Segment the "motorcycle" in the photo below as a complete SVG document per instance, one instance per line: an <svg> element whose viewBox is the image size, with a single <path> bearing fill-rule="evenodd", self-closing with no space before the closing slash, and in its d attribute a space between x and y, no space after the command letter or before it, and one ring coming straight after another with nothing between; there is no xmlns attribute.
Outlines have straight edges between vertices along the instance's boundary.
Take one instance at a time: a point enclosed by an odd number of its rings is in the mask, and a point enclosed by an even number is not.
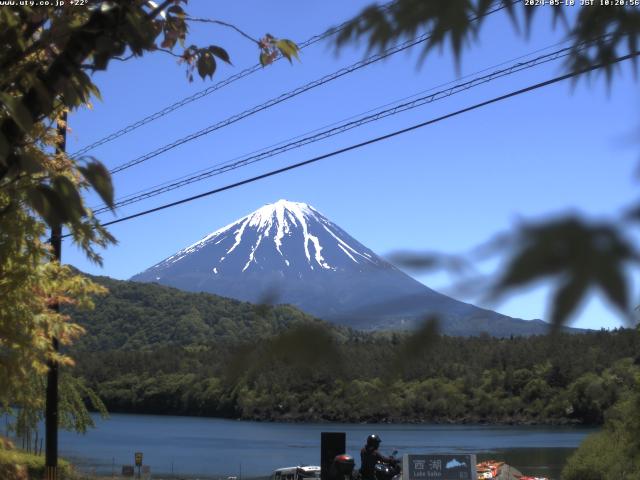
<svg viewBox="0 0 640 480"><path fill-rule="evenodd" d="M382 462L377 463L374 467L374 471L376 480L401 480L402 476L401 459L395 459L395 455L399 452L395 449L391 455L393 461L388 463Z"/></svg>
<svg viewBox="0 0 640 480"><path fill-rule="evenodd" d="M329 472L329 480L361 480L359 472L354 470L355 464L353 457L347 454L342 454L335 457L331 465ZM374 467L375 480L402 480L402 475L401 460L394 457L398 453L395 449L391 456L392 462L378 462Z"/></svg>

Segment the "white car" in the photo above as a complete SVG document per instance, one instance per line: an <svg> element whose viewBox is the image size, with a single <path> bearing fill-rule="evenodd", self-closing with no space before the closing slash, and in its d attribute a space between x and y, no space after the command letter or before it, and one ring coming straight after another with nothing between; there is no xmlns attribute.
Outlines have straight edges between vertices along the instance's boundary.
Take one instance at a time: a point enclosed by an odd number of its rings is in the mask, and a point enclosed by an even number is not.
<svg viewBox="0 0 640 480"><path fill-rule="evenodd" d="M271 476L271 480L292 480L315 479L319 479L321 470L320 466L296 466L292 467L288 467L276 469Z"/></svg>

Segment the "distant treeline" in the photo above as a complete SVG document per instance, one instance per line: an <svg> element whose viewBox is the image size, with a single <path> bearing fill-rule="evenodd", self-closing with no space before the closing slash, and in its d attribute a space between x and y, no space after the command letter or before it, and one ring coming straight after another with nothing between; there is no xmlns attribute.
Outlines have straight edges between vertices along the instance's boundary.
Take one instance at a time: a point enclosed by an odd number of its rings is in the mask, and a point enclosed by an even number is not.
<svg viewBox="0 0 640 480"><path fill-rule="evenodd" d="M170 345L134 350L118 349L77 351L75 374L84 378L96 390L111 412L194 415L263 420L371 422L468 422L601 424L606 410L624 395L640 370L640 333L636 330L601 331L582 334L499 339L484 336L471 338L422 336L414 337L397 334L365 334L327 327L319 323L294 322L289 328L269 328L269 335L246 336L243 343L240 336L191 345Z"/></svg>

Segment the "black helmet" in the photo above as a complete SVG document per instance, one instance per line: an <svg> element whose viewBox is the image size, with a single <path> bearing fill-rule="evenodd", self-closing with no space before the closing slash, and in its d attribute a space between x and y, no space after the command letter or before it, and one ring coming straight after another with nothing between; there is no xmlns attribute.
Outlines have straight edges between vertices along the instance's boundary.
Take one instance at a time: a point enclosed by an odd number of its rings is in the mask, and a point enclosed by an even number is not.
<svg viewBox="0 0 640 480"><path fill-rule="evenodd" d="M372 434L367 437L367 441L366 446L371 447L378 448L381 442L381 440L379 436L375 434Z"/></svg>

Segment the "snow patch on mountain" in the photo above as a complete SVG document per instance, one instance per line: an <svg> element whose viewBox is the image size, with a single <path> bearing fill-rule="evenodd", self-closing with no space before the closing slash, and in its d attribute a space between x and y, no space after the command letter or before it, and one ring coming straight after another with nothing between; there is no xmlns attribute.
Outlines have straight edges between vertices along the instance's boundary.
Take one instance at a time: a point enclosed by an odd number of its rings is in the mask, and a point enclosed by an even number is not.
<svg viewBox="0 0 640 480"><path fill-rule="evenodd" d="M153 268L166 267L179 261L210 244L219 245L232 236L234 241L223 253L218 262L222 263L226 258L242 245L248 232L257 233L257 238L252 238L252 246L243 264L242 273L257 263L257 251L269 238L288 267L292 264L292 259L287 258L287 252L283 251L283 242L296 232L300 232L304 254L309 267L313 270L315 266L328 270L334 270L338 267L323 255L324 246L316 231L319 224L338 244L339 250L351 261L358 264L363 260L375 264L370 254L361 251L344 240L338 228L312 207L305 203L280 200L274 203L266 205L246 216L211 233L161 262ZM216 274L220 271L216 268L211 270ZM312 233L315 226L316 234Z"/></svg>

